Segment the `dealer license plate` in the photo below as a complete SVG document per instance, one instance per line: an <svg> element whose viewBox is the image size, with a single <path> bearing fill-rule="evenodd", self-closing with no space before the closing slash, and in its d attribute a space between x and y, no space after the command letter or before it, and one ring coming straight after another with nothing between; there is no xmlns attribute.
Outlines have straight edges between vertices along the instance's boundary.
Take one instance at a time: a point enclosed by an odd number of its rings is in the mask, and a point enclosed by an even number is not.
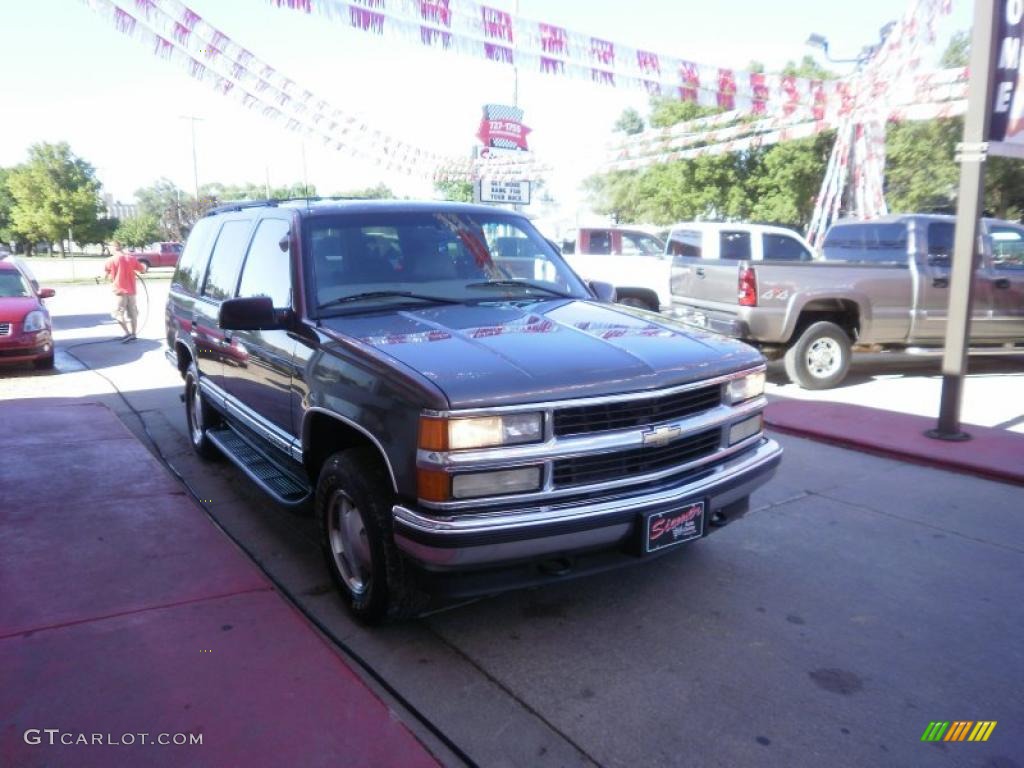
<svg viewBox="0 0 1024 768"><path fill-rule="evenodd" d="M705 501L695 501L670 510L649 514L644 521L644 551L648 553L656 551L701 537L703 533Z"/></svg>

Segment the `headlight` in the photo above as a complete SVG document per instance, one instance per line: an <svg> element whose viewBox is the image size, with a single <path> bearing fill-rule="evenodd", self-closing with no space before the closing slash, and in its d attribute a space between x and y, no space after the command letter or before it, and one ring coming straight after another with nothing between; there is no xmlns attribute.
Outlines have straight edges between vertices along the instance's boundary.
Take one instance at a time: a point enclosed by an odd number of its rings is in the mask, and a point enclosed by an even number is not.
<svg viewBox="0 0 1024 768"><path fill-rule="evenodd" d="M730 404L736 404L763 395L766 377L765 372L758 372L731 381L727 384L726 393L726 401Z"/></svg>
<svg viewBox="0 0 1024 768"><path fill-rule="evenodd" d="M534 467L488 472L481 472L466 474L457 474L452 478L451 495L456 499L463 499L539 490L541 483L541 467Z"/></svg>
<svg viewBox="0 0 1024 768"><path fill-rule="evenodd" d="M25 333L42 331L48 329L48 316L46 312L42 310L35 310L28 313L25 317L23 323L23 330Z"/></svg>
<svg viewBox="0 0 1024 768"><path fill-rule="evenodd" d="M419 447L428 450L441 451L502 446L538 442L543 439L543 418L541 413L517 413L498 416L444 418L421 417Z"/></svg>

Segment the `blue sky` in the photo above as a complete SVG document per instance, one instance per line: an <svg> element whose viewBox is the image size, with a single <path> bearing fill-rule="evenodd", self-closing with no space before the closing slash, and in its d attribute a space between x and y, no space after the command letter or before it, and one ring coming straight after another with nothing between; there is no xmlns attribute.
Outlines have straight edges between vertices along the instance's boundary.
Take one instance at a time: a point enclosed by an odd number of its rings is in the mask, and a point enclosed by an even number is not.
<svg viewBox="0 0 1024 768"><path fill-rule="evenodd" d="M204 118L197 126L200 181L285 183L301 179L303 147L300 139L191 80L178 67L159 60L77 0L0 2L0 73L0 166L23 162L28 146L37 141L68 141L75 152L95 165L106 189L119 199L130 200L135 189L165 175L186 189L193 187L189 124L178 117L190 113ZM346 29L323 18L274 8L265 0L194 0L189 4L206 19L299 83L331 102L404 139L442 152L468 156L483 103L511 101L512 71L483 61L420 50ZM742 67L755 58L773 69L808 52L803 42L812 31L829 37L834 56L851 56L876 39L880 25L903 14L902 0L860 0L851 4L812 0L735 0L725 3L660 0L605 2L598 0L519 0L519 13L624 43L714 65ZM566 200L576 197L578 181L591 172L616 116L628 105L644 110L643 94L532 75L520 76L520 98L534 149L559 163L551 187ZM370 164L307 142L305 148L307 177L325 194L383 181L401 194L428 195L430 184L407 176L383 174ZM952 15L940 26L941 37L970 26L970 2L955 0ZM513 10L514 0L492 0L491 5Z"/></svg>

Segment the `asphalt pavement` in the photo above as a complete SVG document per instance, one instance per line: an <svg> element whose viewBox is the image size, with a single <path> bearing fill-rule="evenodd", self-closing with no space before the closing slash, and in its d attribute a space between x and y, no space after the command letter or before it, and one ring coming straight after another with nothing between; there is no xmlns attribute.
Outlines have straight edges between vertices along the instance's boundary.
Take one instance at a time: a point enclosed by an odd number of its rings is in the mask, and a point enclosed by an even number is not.
<svg viewBox="0 0 1024 768"><path fill-rule="evenodd" d="M312 522L275 506L227 463L205 464L193 456L186 439L179 378L162 356L162 307L167 282L149 281L153 309L138 343L111 343L117 327L104 321L110 294L99 286L63 287L50 305L57 319L58 367L53 374L0 373L0 399L71 399L109 404L141 441L172 465L203 500L205 509L329 636L374 669L400 695L400 702L368 681L417 735L427 733L426 719L482 766L730 766L1024 766L1024 602L1020 594L1024 577L1024 491L1016 486L874 456L787 435L777 435L787 452L777 478L754 496L752 512L740 522L670 556L616 573L475 601L411 622L369 630L352 622L335 596L319 554ZM922 743L922 732L934 720L995 720L998 724L986 743ZM1021 415L1019 374L1010 362L998 377L1008 391L995 418L1010 422ZM968 381L966 413L975 389Z"/></svg>

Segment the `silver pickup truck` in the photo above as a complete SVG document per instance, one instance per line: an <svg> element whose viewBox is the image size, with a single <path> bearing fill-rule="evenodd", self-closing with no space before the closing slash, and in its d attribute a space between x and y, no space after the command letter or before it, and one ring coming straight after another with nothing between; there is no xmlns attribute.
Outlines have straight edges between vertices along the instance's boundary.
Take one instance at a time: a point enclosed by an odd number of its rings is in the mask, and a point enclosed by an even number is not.
<svg viewBox="0 0 1024 768"><path fill-rule="evenodd" d="M825 389L838 385L847 373L852 350L897 349L929 352L941 349L946 329L954 221L950 215L896 215L872 221L840 221L829 230L823 245L823 258L811 261L769 257L768 249L753 249L758 258L709 259L674 251L671 282L673 313L686 323L744 340L757 346L769 357L783 357L788 378L806 389ZM1024 353L1024 226L1000 220L984 219L977 258L970 348L973 353ZM701 254L708 249L690 248L686 252Z"/></svg>

